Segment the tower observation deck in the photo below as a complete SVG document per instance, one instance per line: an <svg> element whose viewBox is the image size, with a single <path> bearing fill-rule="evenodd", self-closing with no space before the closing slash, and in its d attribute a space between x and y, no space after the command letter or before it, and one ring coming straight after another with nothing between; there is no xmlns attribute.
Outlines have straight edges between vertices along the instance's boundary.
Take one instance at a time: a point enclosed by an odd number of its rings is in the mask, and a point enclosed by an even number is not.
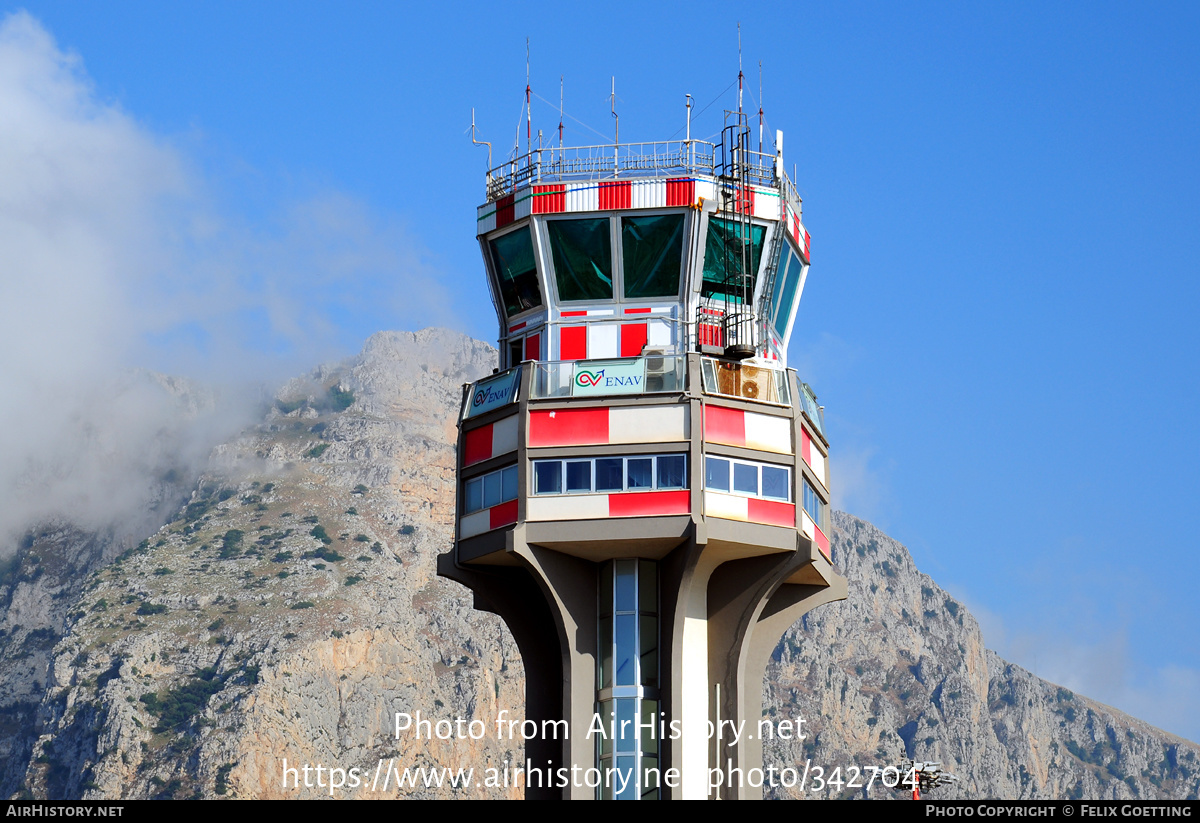
<svg viewBox="0 0 1200 823"><path fill-rule="evenodd" d="M544 775L527 777L526 797L750 798L762 792L743 777L761 763L762 678L768 659L785 630L810 608L846 597L846 582L830 565L828 444L817 396L785 362L810 264L810 241L796 189L783 170L781 132L773 154L750 150L745 116L734 112L719 144L694 140L535 150L486 174L486 202L478 208L478 239L499 324L499 370L464 389L459 425L455 546L439 558L438 572L473 589L475 606L503 617L521 650L526 675L526 719L558 731L526 740L526 759ZM544 776L574 768L624 776L614 783L560 785ZM729 729L746 729L736 742Z"/></svg>

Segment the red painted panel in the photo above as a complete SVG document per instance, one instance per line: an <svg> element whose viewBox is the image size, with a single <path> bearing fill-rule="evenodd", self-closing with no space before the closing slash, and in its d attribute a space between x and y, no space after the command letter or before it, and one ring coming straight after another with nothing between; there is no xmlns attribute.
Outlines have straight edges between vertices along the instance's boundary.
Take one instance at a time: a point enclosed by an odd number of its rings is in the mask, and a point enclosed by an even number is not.
<svg viewBox="0 0 1200 823"><path fill-rule="evenodd" d="M804 245L803 250L806 263L811 263L811 240L808 230L803 230L804 240Z"/></svg>
<svg viewBox="0 0 1200 823"><path fill-rule="evenodd" d="M469 430L464 434L464 441L462 465L468 466L491 458L493 449L492 423L475 429Z"/></svg>
<svg viewBox="0 0 1200 823"><path fill-rule="evenodd" d="M795 505L776 501L765 500L751 497L747 499L748 509L747 513L749 521L792 528L796 526L796 516Z"/></svg>
<svg viewBox="0 0 1200 823"><path fill-rule="evenodd" d="M628 308L624 310L624 314L634 314L651 313L651 308L646 307L644 308Z"/></svg>
<svg viewBox="0 0 1200 823"><path fill-rule="evenodd" d="M517 503L518 501L514 499L494 506L489 509L490 530L517 522L518 508Z"/></svg>
<svg viewBox="0 0 1200 823"><path fill-rule="evenodd" d="M536 214L559 213L565 211L565 184L552 184L548 185L534 185L533 192L532 212Z"/></svg>
<svg viewBox="0 0 1200 823"><path fill-rule="evenodd" d="M817 544L825 558L831 561L830 547L828 538L824 534L819 527L814 526L814 532Z"/></svg>
<svg viewBox="0 0 1200 823"><path fill-rule="evenodd" d="M560 317L570 317L587 316L587 310L577 310L575 311L564 311L560 312Z"/></svg>
<svg viewBox="0 0 1200 823"><path fill-rule="evenodd" d="M528 320L523 322L515 325L509 328L510 333L515 332L526 327Z"/></svg>
<svg viewBox="0 0 1200 823"><path fill-rule="evenodd" d="M707 405L705 409L705 439L714 442L718 442L738 446L745 446L745 420L743 411L719 406Z"/></svg>
<svg viewBox="0 0 1200 823"><path fill-rule="evenodd" d="M722 326L704 323L698 324L698 336L700 345L708 346L723 347L723 331L721 327Z"/></svg>
<svg viewBox="0 0 1200 823"><path fill-rule="evenodd" d="M599 183L598 200L598 206L600 210L611 209L627 209L631 207L631 183L627 181Z"/></svg>
<svg viewBox="0 0 1200 823"><path fill-rule="evenodd" d="M530 447L541 447L565 445L578 445L605 444L609 441L608 408L592 408L590 409L561 409L549 411L535 411L530 413L528 438Z"/></svg>
<svg viewBox="0 0 1200 823"><path fill-rule="evenodd" d="M635 492L608 495L609 517L632 516L648 516L689 513L690 508L690 492L685 489L675 491Z"/></svg>
<svg viewBox="0 0 1200 823"><path fill-rule="evenodd" d="M691 206L695 201L695 183L693 179L681 178L683 179L668 179L666 203L667 207L678 206Z"/></svg>
<svg viewBox="0 0 1200 823"><path fill-rule="evenodd" d="M643 348L647 343L648 337L648 325L644 324L622 324L620 335L620 357L639 357Z"/></svg>
<svg viewBox="0 0 1200 823"><path fill-rule="evenodd" d="M528 335L525 340L525 360L540 360L541 356L541 347L540 343L541 333Z"/></svg>
<svg viewBox="0 0 1200 823"><path fill-rule="evenodd" d="M804 461L811 466L811 440L807 431L802 428L802 432L801 455Z"/></svg>
<svg viewBox="0 0 1200 823"><path fill-rule="evenodd" d="M587 326L563 326L560 330L559 360L565 361L583 359L587 359Z"/></svg>
<svg viewBox="0 0 1200 823"><path fill-rule="evenodd" d="M750 214L754 214L755 193L752 188L747 187L737 190L736 199L736 208L739 213Z"/></svg>
<svg viewBox="0 0 1200 823"><path fill-rule="evenodd" d="M496 228L501 228L513 222L514 216L514 195L510 194L501 198L497 201L496 222Z"/></svg>

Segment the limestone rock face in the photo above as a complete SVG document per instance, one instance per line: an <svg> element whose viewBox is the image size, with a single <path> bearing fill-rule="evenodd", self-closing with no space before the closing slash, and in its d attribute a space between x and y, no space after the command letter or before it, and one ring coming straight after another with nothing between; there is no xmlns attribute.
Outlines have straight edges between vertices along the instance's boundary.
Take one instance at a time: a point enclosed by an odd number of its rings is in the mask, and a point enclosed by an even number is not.
<svg viewBox="0 0 1200 823"><path fill-rule="evenodd" d="M497 355L492 347L448 331L379 333L351 362L320 368L285 385L256 424L214 449L181 504L147 540L129 548L106 533L53 523L35 532L0 585L0 794L45 798L253 798L520 797L510 771L524 760L520 739L496 733L496 718L522 719L523 674L515 644L497 617L473 610L469 591L435 576L435 558L452 543L455 425L465 383L491 372ZM834 561L850 580L850 600L817 609L785 636L767 673L765 711L778 719L803 717L807 739L766 743L765 765L842 767L842 786L817 792L781 787L767 793L779 797L900 796L896 791L847 787L849 769L894 764L904 756L940 760L962 780L937 797L1185 797L1200 791L1198 747L1033 677L988 653L971 614L915 569L906 550L865 522L838 513L833 538ZM472 770L472 786L454 785L442 771L411 772L402 786L394 769ZM397 713L432 723L396 733Z"/></svg>
<svg viewBox="0 0 1200 823"><path fill-rule="evenodd" d="M873 785L869 792L846 785L850 768L858 768L864 788L872 769L897 765L905 760L940 761L960 782L934 790L932 798L1035 798L1150 799L1196 797L1200 792L1200 747L1039 678L986 650L977 622L964 607L916 569L906 549L868 523L840 512L834 514L833 559L849 580L849 599L812 611L786 634L766 675L764 708L783 717L804 716L807 740L765 743L764 764L809 764L823 768L825 778L840 766L842 785L803 793L808 797L886 797L904 794ZM800 797L800 791L780 786L775 796Z"/></svg>

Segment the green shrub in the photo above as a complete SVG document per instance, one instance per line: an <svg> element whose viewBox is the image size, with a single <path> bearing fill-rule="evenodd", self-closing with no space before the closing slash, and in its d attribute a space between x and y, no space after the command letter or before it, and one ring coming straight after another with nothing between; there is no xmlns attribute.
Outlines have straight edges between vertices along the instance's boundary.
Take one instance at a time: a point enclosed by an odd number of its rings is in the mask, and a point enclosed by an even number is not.
<svg viewBox="0 0 1200 823"><path fill-rule="evenodd" d="M330 444L326 443L322 443L308 450L304 456L311 458L318 458L328 449Z"/></svg>

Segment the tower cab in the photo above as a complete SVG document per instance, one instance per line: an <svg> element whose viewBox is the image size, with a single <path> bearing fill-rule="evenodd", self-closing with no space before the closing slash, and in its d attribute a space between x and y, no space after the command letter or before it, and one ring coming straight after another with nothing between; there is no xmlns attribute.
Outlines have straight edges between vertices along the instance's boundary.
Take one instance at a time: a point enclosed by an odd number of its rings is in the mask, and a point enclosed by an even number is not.
<svg viewBox="0 0 1200 823"><path fill-rule="evenodd" d="M569 722L571 737L526 741L530 761L632 777L596 786L527 782L527 797L744 797L760 790L733 781L710 787L710 769L761 765L761 740L711 740L704 727L718 718L759 722L762 671L782 632L807 609L845 596L845 580L834 572L830 556L828 450L822 410L810 387L786 366L786 353L809 268L810 244L797 191L783 169L781 132L772 153L751 150L745 117L734 113L719 145L696 140L536 150L486 174L486 202L479 207L477 235L499 324L499 364L495 375L464 387L460 428L456 546L439 560L439 572L474 589L476 606L500 614L512 630L526 666L528 719ZM598 717L615 734L585 737Z"/></svg>

